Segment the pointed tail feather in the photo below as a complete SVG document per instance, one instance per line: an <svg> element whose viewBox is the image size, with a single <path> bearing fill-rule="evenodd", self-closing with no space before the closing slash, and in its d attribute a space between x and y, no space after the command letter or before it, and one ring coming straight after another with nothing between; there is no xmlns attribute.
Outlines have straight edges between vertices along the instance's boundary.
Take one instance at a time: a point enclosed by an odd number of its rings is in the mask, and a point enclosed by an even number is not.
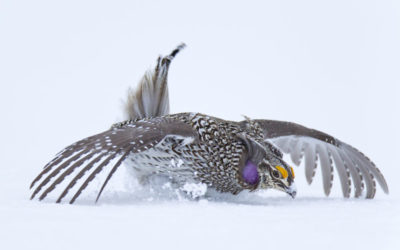
<svg viewBox="0 0 400 250"><path fill-rule="evenodd" d="M181 44L167 56L158 58L155 69L147 71L141 80L136 90L129 89L128 96L125 106L125 112L127 117L131 120L155 117L169 114L169 96L168 92L167 79L169 66L172 60L185 46L185 44Z"/></svg>

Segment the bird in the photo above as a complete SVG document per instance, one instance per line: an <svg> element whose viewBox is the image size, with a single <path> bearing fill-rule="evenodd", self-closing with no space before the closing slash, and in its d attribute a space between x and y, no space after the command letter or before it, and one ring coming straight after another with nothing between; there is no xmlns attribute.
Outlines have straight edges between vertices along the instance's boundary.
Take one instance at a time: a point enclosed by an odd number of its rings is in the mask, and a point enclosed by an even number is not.
<svg viewBox="0 0 400 250"><path fill-rule="evenodd" d="M354 197L374 198L376 191L376 180L385 193L389 192L388 186L381 172L369 158L352 146L326 133L291 122L260 119L253 119L246 117L241 121L230 121L200 113L190 112L170 114L167 78L171 62L184 47L183 42L167 56L159 56L155 68L148 70L140 81L136 89L129 89L123 110L129 119L112 125L108 130L76 142L59 152L41 171L29 186L32 191L31 199L44 200L62 182L65 186L58 196L57 203L63 202L71 190L75 190L68 202L72 205L87 187L101 173L105 172L106 176L97 192L96 203L115 172L123 165L133 170L139 180L144 180L152 176L165 176L179 188L187 183L199 183L219 192L236 195L245 190L251 191L273 189L282 191L294 198L297 192L295 185L295 171L283 158L284 154L289 155L293 163L298 166L304 157L305 176L308 183L312 183L317 167L321 168L324 194L330 196L335 168L339 178L343 197L350 198L353 189Z"/></svg>

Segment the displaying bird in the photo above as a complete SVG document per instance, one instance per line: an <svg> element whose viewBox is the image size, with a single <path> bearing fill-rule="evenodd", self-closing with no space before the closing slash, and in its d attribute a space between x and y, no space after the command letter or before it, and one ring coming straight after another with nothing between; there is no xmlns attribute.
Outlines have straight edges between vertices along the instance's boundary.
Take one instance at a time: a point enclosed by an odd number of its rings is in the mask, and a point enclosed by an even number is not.
<svg viewBox="0 0 400 250"><path fill-rule="evenodd" d="M61 183L66 184L55 202L61 202L71 190L75 190L69 202L73 204L83 191L100 172L106 171L107 175L98 191L96 202L112 176L123 163L134 170L138 178L143 179L155 175L168 177L175 185L180 186L190 183L203 183L209 188L235 195L244 190L275 189L283 191L294 198L296 194L294 183L295 176L293 168L284 161L282 152L289 154L294 164L299 165L302 158L305 158L305 173L308 184L312 182L317 166L321 168L324 192L328 196L332 188L334 166L339 177L344 198L351 196L351 186L354 186L354 196L359 197L363 195L367 198L373 198L376 190L375 179L387 194L388 186L382 174L372 161L355 148L325 133L290 122L254 119L247 118L239 122L225 120L199 113L184 113L170 114L167 80L168 70L172 60L185 45L181 44L167 56L158 58L156 67L144 75L136 90L129 90L125 110L129 120L115 124L108 130L81 140L65 148L50 161L33 181L30 187L33 191L31 199L38 197L41 201ZM64 183L66 177L70 178L69 182Z"/></svg>

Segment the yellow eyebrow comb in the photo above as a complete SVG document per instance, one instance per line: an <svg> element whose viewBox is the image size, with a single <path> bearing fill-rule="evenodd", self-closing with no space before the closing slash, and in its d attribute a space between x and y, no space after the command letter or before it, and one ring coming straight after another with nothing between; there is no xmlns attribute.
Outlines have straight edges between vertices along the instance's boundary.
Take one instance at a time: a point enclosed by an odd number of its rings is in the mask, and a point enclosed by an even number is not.
<svg viewBox="0 0 400 250"><path fill-rule="evenodd" d="M284 179L286 179L288 177L288 173L286 169L281 166L276 166L276 168L281 174Z"/></svg>

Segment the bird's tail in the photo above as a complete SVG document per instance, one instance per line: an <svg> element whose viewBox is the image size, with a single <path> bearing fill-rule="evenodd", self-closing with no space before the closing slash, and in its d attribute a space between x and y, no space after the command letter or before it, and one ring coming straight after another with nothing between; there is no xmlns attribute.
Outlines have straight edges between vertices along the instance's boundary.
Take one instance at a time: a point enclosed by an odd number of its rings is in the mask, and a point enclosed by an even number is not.
<svg viewBox="0 0 400 250"><path fill-rule="evenodd" d="M133 120L161 116L169 114L169 98L167 80L169 66L172 60L180 50L182 50L186 45L182 43L167 56L158 58L156 66L154 70L148 70L143 77L136 89L129 89L127 100L125 104L125 114L129 120Z"/></svg>

